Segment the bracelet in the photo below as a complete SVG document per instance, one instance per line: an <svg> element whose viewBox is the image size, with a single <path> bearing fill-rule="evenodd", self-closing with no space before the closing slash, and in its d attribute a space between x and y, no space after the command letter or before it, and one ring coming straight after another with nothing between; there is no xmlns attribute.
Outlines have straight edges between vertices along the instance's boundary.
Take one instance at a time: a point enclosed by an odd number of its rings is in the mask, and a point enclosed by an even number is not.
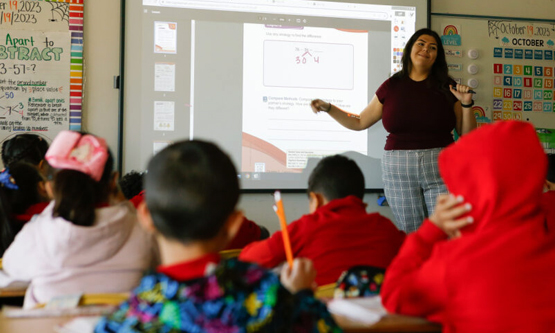
<svg viewBox="0 0 555 333"><path fill-rule="evenodd" d="M469 108L473 106L474 104L474 100L472 100L470 104L463 104L461 101L461 106L464 108Z"/></svg>
<svg viewBox="0 0 555 333"><path fill-rule="evenodd" d="M326 112L326 113L330 113L329 112L331 109L332 105L330 102L329 105L327 109L325 110L320 110Z"/></svg>

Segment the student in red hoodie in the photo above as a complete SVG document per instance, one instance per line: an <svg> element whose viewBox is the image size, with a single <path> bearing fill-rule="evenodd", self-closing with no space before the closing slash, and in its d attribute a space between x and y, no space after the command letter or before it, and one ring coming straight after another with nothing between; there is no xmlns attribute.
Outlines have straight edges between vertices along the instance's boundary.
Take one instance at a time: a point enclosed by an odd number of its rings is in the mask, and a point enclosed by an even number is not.
<svg viewBox="0 0 555 333"><path fill-rule="evenodd" d="M546 158L533 127L526 122L507 121L485 126L465 136L442 152L439 157L440 172L451 194L439 197L434 214L424 222L418 231L408 236L398 255L388 269L381 291L384 306L390 312L424 317L443 324L443 332L553 332L555 325L555 231L547 228L540 202L546 173Z"/></svg>
<svg viewBox="0 0 555 333"><path fill-rule="evenodd" d="M238 231L233 239L226 246L225 250L241 249L252 242L265 239L269 237L269 231L263 226L259 225L243 216L243 220ZM119 182L119 185L125 197L137 208L145 199L145 192L143 189L143 179L145 172L140 173L133 170L122 177Z"/></svg>
<svg viewBox="0 0 555 333"><path fill-rule="evenodd" d="M321 285L335 282L343 271L358 265L365 265L386 268L397 253L405 237L405 233L397 229L390 220L377 213L367 214L366 205L362 200L364 195L364 176L355 162L344 156L337 155L323 158L310 175L308 185L310 214L288 225L291 244L294 257L304 257L312 260L317 271L316 284ZM286 260L282 236L282 232L277 232L268 239L250 244L240 254L240 260L255 262L267 268L275 267Z"/></svg>
<svg viewBox="0 0 555 333"><path fill-rule="evenodd" d="M546 214L546 224L551 230L555 230L555 154L547 154L548 162L548 167L547 176L544 185L544 193L542 197L542 205Z"/></svg>

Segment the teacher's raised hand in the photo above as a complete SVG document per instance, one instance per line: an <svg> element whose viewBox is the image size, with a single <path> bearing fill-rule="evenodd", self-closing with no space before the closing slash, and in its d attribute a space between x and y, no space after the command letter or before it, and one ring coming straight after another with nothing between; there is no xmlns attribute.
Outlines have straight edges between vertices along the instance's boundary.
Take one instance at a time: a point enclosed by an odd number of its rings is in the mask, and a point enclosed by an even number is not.
<svg viewBox="0 0 555 333"><path fill-rule="evenodd" d="M470 92L468 92L472 89L468 86L460 84L455 85L457 86L449 85L451 93L463 104L471 104L472 102L473 94Z"/></svg>

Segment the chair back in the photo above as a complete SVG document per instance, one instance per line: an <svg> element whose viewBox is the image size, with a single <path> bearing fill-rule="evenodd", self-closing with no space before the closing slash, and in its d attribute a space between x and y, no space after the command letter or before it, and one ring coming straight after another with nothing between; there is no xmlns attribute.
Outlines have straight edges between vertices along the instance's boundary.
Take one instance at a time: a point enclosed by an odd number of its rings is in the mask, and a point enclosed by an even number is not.
<svg viewBox="0 0 555 333"><path fill-rule="evenodd" d="M333 298L334 296L334 292L336 285L336 283L332 283L320 286L316 289L316 290L314 294L316 298L320 299L325 298Z"/></svg>
<svg viewBox="0 0 555 333"><path fill-rule="evenodd" d="M222 259L229 259L238 257L242 250L243 249L231 249L229 250L224 250L219 252L220 255Z"/></svg>

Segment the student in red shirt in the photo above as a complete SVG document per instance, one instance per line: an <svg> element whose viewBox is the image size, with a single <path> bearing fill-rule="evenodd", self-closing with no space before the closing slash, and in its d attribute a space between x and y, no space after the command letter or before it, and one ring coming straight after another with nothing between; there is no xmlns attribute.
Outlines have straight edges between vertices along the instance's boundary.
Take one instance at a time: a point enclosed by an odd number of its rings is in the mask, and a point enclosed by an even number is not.
<svg viewBox="0 0 555 333"><path fill-rule="evenodd" d="M398 255L387 270L381 292L384 307L390 312L423 317L443 324L443 332L554 332L555 321L555 230L546 227L546 219L540 203L546 172L546 158L534 128L528 122L504 121L482 127L468 134L442 152L439 157L440 172L451 194L439 197L434 214L414 233L408 236Z"/></svg>
<svg viewBox="0 0 555 333"><path fill-rule="evenodd" d="M315 272L309 260L300 258L295 259L292 269L287 266L282 269L281 278L273 273L254 264L239 262L236 258L222 259L218 254L242 222L242 213L235 208L239 198L239 185L236 170L228 156L212 143L194 140L174 143L155 155L149 163L149 171L145 177L146 199L138 208L138 215L142 225L156 236L160 249L162 265L158 267L157 272L146 275L127 301L121 304L114 313L100 321L95 329L95 333L136 332L228 332L306 332L337 333L341 331L323 304L314 298L311 288Z"/></svg>
<svg viewBox="0 0 555 333"><path fill-rule="evenodd" d="M555 154L547 154L548 162L548 170L547 175L544 186L544 193L541 200L543 208L546 214L546 219L548 228L555 230Z"/></svg>
<svg viewBox="0 0 555 333"><path fill-rule="evenodd" d="M362 200L364 193L364 176L355 162L343 156L336 155L322 159L313 171L308 181L309 208L310 214L302 217L288 226L292 249L294 257L305 257L312 260L317 271L316 284L321 285L335 282L343 271L357 265L369 265L385 269L397 253L405 237L405 233L397 229L390 220L377 213L367 214L366 205ZM267 268L276 266L286 260L281 231L277 232L268 239L250 244L240 254L240 260L255 262Z"/></svg>
<svg viewBox="0 0 555 333"><path fill-rule="evenodd" d="M261 226L243 216L243 220L237 232L234 237L227 245L224 250L228 250L241 249L247 245L255 241L267 239L269 237L269 233L267 229L263 226ZM128 200L137 208L144 201L145 191L144 190Z"/></svg>

